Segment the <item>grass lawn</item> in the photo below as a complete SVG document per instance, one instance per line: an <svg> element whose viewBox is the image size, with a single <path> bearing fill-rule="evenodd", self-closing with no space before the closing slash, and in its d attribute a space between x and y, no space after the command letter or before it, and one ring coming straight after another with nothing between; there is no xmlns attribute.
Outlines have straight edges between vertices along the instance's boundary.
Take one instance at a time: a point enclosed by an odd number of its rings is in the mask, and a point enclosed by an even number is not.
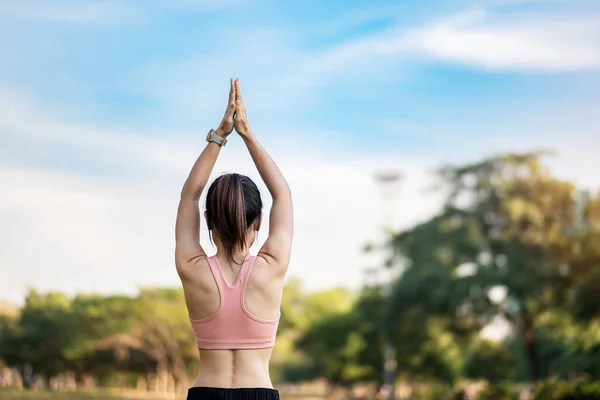
<svg viewBox="0 0 600 400"><path fill-rule="evenodd" d="M17 390L5 389L0 388L0 400L35 400L39 399L54 400L98 400L102 399L107 400L157 400L161 397L150 397L144 398L137 395L120 394L114 390L98 389L92 391L58 392L54 392L42 390L38 391ZM281 394L282 399L305 400L321 400L322 396L317 395L313 396L288 394Z"/></svg>
<svg viewBox="0 0 600 400"><path fill-rule="evenodd" d="M118 393L105 390L101 390L74 392L62 392L38 391L12 390L0 389L0 400L34 400L38 399L57 400L97 400L101 399L112 400L131 400L129 399L144 400L137 397L116 394Z"/></svg>

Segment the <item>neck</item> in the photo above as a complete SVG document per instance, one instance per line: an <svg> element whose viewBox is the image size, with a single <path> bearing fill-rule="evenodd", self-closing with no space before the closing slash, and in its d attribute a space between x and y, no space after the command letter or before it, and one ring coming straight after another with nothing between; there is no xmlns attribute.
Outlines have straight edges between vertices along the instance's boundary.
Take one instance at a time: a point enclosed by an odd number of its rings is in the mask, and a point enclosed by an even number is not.
<svg viewBox="0 0 600 400"><path fill-rule="evenodd" d="M246 239L246 244L243 249L235 251L232 255L235 262L240 263L244 260L248 253L251 246L254 241L255 233L249 232ZM218 234L213 231L213 241L217 248L217 257L221 259L226 259L226 255L223 244Z"/></svg>

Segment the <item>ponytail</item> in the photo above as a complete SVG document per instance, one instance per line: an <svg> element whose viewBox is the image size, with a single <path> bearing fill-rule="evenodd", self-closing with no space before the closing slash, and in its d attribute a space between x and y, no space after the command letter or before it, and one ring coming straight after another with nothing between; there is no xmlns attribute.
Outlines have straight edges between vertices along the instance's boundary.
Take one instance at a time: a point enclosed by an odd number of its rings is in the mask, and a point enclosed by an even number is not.
<svg viewBox="0 0 600 400"><path fill-rule="evenodd" d="M209 230L213 230L219 234L227 260L232 263L240 264L234 260L234 255L246 249L246 241L248 229L255 219L259 217L262 210L262 204L258 190L252 181L243 175L235 174L226 174L215 180L209 189L206 202L207 218ZM258 211L256 205L256 194L258 194Z"/></svg>

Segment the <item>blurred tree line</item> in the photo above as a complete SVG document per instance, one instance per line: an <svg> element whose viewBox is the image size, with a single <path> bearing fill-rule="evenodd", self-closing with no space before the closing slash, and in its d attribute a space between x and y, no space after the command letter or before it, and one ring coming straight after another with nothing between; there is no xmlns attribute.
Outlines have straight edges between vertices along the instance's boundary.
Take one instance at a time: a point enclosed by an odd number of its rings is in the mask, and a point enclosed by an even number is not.
<svg viewBox="0 0 600 400"><path fill-rule="evenodd" d="M356 293L340 288L308 293L295 278L287 281L282 307L282 317L272 364L274 382L297 382L323 378L333 386L347 386L355 382L380 382L382 375L382 346L388 336L396 346L398 377L409 381L455 383L462 379L528 382L554 377L562 379L581 377L600 379L600 278L600 196L584 195L573 184L551 176L542 163L542 153L501 155L468 165L443 167L437 171L440 189L447 199L438 214L412 228L391 235L383 247L391 255L383 267L396 269L399 277L390 288L379 284L366 284ZM143 289L137 297L82 295L70 298L60 293L39 293L31 289L18 315L0 317L0 358L6 365L23 370L28 366L46 379L70 370L78 380L91 374L102 384L115 384L117 376L132 382L140 376L168 376L183 386L195 372L197 354L181 289ZM511 329L501 342L484 339L480 332L493 321L503 320Z"/></svg>

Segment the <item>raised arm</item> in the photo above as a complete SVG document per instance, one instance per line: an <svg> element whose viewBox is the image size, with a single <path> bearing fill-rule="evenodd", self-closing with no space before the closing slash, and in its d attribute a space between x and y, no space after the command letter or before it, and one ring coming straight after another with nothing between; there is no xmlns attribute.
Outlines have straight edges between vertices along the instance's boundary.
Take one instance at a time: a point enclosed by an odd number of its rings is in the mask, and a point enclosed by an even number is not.
<svg viewBox="0 0 600 400"><path fill-rule="evenodd" d="M192 261L206 255L200 244L199 238L200 222L199 199L207 183L221 149L221 145L210 141L196 160L182 189L178 209L176 221L176 245L175 254L177 269L181 272L180 268ZM232 132L234 123L235 103L235 82L231 79L228 105L224 117L216 132L218 136L225 138Z"/></svg>
<svg viewBox="0 0 600 400"><path fill-rule="evenodd" d="M239 85L237 78L234 83L237 97L236 104L235 129L243 139L262 179L270 192L273 202L270 214L269 236L257 255L266 259L268 263L278 267L281 272L285 273L289 264L293 234L293 205L289 186L276 164L258 141L248 123L246 111Z"/></svg>

